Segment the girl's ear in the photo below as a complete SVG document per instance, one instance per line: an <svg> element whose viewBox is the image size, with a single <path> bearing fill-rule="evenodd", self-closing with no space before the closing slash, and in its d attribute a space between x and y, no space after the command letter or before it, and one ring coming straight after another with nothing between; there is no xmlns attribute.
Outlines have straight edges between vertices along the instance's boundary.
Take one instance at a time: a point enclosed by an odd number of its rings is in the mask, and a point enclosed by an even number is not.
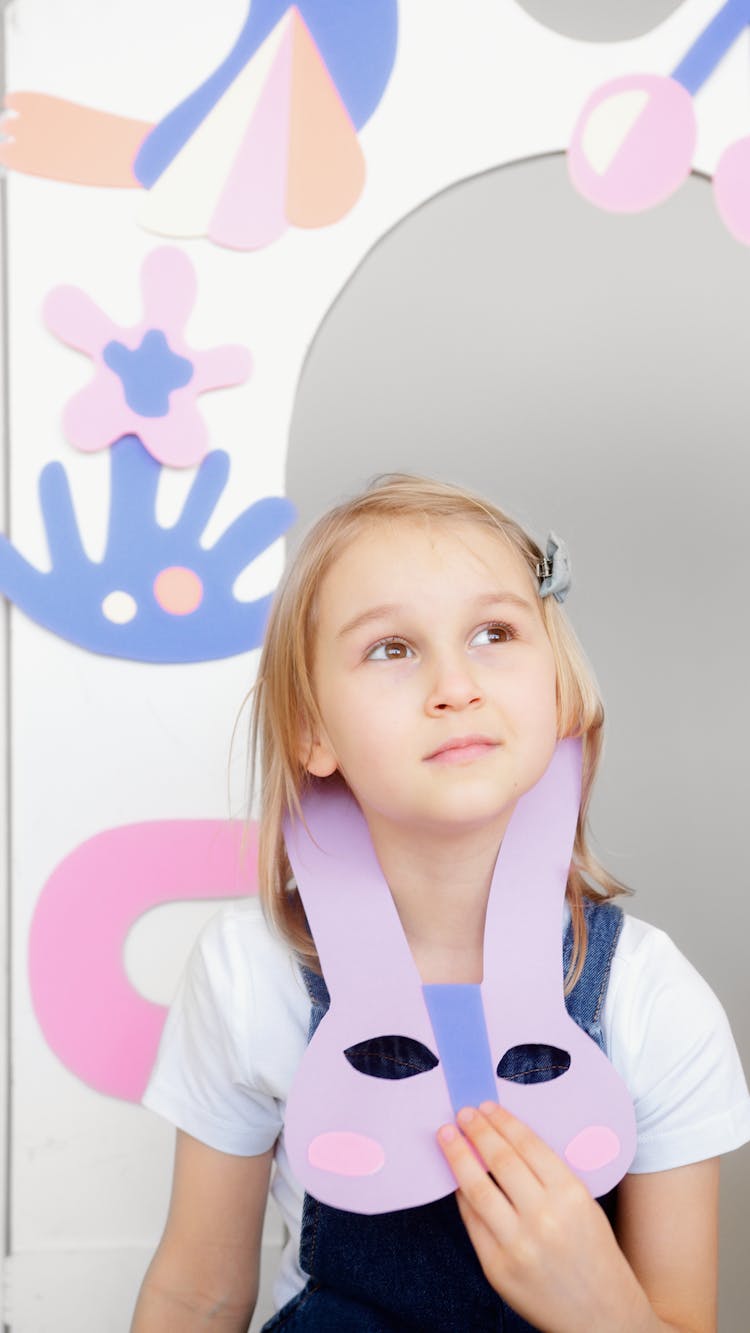
<svg viewBox="0 0 750 1333"><path fill-rule="evenodd" d="M325 735L321 736L315 735L307 722L303 727L300 741L299 754L300 761L306 770L315 777L328 777L338 769L337 759L328 739Z"/></svg>

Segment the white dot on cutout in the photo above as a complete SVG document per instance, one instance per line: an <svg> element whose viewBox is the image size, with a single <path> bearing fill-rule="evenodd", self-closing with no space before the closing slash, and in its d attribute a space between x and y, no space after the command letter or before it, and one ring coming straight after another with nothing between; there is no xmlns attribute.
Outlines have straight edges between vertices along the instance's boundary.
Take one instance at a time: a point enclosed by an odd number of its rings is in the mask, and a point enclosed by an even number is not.
<svg viewBox="0 0 750 1333"><path fill-rule="evenodd" d="M107 595L102 602L102 612L107 619L116 624L125 624L132 620L136 614L138 608L135 599L127 592L120 590L116 590Z"/></svg>
<svg viewBox="0 0 750 1333"><path fill-rule="evenodd" d="M605 175L622 145L649 101L648 91L636 88L614 94L599 103L589 116L582 135L582 150L592 169L599 175Z"/></svg>

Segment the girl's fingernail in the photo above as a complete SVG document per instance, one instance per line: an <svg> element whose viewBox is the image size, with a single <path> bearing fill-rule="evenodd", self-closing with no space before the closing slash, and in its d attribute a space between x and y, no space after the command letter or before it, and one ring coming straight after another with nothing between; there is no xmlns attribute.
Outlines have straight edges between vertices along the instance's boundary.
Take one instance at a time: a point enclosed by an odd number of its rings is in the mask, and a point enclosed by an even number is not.
<svg viewBox="0 0 750 1333"><path fill-rule="evenodd" d="M486 1115L496 1111L499 1109L499 1104L493 1102L487 1101L480 1104L480 1110Z"/></svg>
<svg viewBox="0 0 750 1333"><path fill-rule="evenodd" d="M476 1113L473 1108L468 1107L460 1110L458 1114L457 1119L463 1124L468 1124L475 1119Z"/></svg>
<svg viewBox="0 0 750 1333"><path fill-rule="evenodd" d="M454 1140L457 1136L457 1131L453 1125L444 1125L438 1132L438 1136L441 1141L445 1143L448 1143Z"/></svg>

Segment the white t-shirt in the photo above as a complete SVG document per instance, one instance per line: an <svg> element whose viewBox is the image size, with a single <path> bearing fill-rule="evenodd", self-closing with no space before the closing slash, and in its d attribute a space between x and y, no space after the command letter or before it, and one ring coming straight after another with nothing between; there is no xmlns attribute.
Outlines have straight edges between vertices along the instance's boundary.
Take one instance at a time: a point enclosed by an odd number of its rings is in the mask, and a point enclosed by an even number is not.
<svg viewBox="0 0 750 1333"><path fill-rule="evenodd" d="M258 899L247 899L226 906L206 925L194 949L167 1020L157 1061L142 1103L194 1137L219 1151L246 1156L258 1155L277 1143L271 1190L290 1233L273 1291L278 1308L306 1283L298 1262L303 1190L290 1170L283 1134L286 1097L307 1043L311 1006L299 967L287 946L268 928ZM613 960L601 1021L606 1053L623 1079L635 1104L638 1148L630 1172L654 1172L694 1162L735 1149L750 1139L750 1097L725 1012L711 989L663 931L626 914Z"/></svg>

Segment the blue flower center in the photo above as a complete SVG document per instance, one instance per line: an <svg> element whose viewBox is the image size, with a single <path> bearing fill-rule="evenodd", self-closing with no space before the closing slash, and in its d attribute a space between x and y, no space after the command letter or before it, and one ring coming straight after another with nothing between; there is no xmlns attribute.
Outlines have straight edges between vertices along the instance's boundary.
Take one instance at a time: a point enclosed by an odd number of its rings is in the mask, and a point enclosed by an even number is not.
<svg viewBox="0 0 750 1333"><path fill-rule="evenodd" d="M186 385L193 378L194 368L190 361L172 352L163 331L152 329L145 333L139 347L132 351L116 340L108 343L103 350L103 358L107 366L115 372L121 380L128 406L142 417L163 417L169 413L169 393Z"/></svg>

